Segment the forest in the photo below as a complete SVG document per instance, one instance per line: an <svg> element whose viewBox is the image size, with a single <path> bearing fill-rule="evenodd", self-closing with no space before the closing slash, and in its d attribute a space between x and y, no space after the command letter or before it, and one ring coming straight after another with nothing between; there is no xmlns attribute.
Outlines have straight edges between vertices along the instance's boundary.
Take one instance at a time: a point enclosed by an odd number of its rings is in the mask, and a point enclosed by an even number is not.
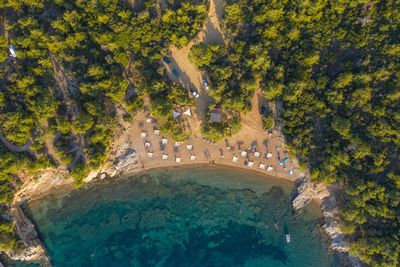
<svg viewBox="0 0 400 267"><path fill-rule="evenodd" d="M132 119L136 112L143 108L143 98L148 95L151 105L151 112L154 117L166 122L162 127L164 132L173 135L175 139L184 138L189 134L181 130L172 119L172 110L177 105L194 105L194 101L180 84L173 84L167 77L160 59L169 55L168 47L172 45L179 47L186 45L201 29L208 12L208 3L204 1L168 1L161 7L156 0L136 1L103 0L99 1L61 0L2 0L0 4L0 62L0 139L14 149L2 145L0 157L0 211L5 214L13 198L13 193L20 183L20 175L34 176L41 169L57 166L65 166L74 180L76 186L80 186L89 171L102 165L106 158L113 132L116 126L116 106L121 104L126 112L124 119ZM21 248L21 244L14 232L10 221L1 219L0 224L0 249ZM9 42L15 46L17 57L12 57L7 53Z"/></svg>
<svg viewBox="0 0 400 267"><path fill-rule="evenodd" d="M400 266L400 174L399 170L400 150L400 3L394 0L381 1L351 0L327 1L298 1L227 0L225 4L224 29L226 47L217 44L193 46L190 59L201 69L206 70L211 80L212 95L217 101L238 111L244 112L249 109L249 100L256 87L261 86L264 96L282 105L277 123L282 125L285 138L292 154L297 156L303 169L308 166L314 179L328 184L336 182L343 184L345 189L341 199L340 209L342 217L339 225L351 242L351 253L372 266Z"/></svg>
<svg viewBox="0 0 400 267"><path fill-rule="evenodd" d="M302 168L308 168L315 180L327 183L341 183L344 187L340 207L341 214L340 227L351 242L351 253L372 266L400 266L400 88L400 3L396 0L226 0L222 27L226 44L198 44L191 48L190 59L210 80L210 95L218 106L234 114L229 123L213 124L207 115L202 132L204 137L217 141L240 130L240 114L250 110L253 93L260 86L265 97L280 105L276 122L269 116L263 120L266 130L274 125L281 125L290 152L297 157ZM184 47L199 32L207 16L209 1L167 1L161 6L154 0L136 2L113 0L90 1L74 0L6 0L0 2L0 121L1 140L12 144L19 152L12 151L3 144L0 148L0 208L5 214L21 175L33 175L41 169L58 165L66 166L78 187L89 170L99 167L105 161L116 124L116 106L121 104L127 112L123 119L132 120L137 112L143 108L145 95L149 97L151 115L165 122L159 129L179 142L191 134L181 129L172 118L172 109L177 105L196 105L183 86L170 82L161 61L168 53L168 46ZM0 224L0 249L22 248L9 221L1 219ZM18 57L11 58L7 50L10 39L16 48Z"/></svg>

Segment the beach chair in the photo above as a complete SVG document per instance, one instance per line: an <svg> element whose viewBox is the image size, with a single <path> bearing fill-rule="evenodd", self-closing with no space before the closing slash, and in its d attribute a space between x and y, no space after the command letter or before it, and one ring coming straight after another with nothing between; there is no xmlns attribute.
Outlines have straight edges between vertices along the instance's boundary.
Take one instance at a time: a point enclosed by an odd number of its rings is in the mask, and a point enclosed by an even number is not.
<svg viewBox="0 0 400 267"><path fill-rule="evenodd" d="M163 146L164 145L168 144L168 139L167 138L163 138L162 141Z"/></svg>
<svg viewBox="0 0 400 267"><path fill-rule="evenodd" d="M179 157L176 158L176 163L181 163L181 158Z"/></svg>
<svg viewBox="0 0 400 267"><path fill-rule="evenodd" d="M194 148L193 147L192 145L187 145L187 150L190 151Z"/></svg>
<svg viewBox="0 0 400 267"><path fill-rule="evenodd" d="M163 154L162 159L164 160L168 160L168 154Z"/></svg>
<svg viewBox="0 0 400 267"><path fill-rule="evenodd" d="M260 152L255 152L254 155L257 159L258 158L260 157Z"/></svg>
<svg viewBox="0 0 400 267"><path fill-rule="evenodd" d="M261 163L260 162L259 168L263 170L265 169L265 164Z"/></svg>
<svg viewBox="0 0 400 267"><path fill-rule="evenodd" d="M250 161L248 164L248 167L253 167L254 166L254 162Z"/></svg>
<svg viewBox="0 0 400 267"><path fill-rule="evenodd" d="M246 151L242 151L241 154L242 157L246 157L247 156L247 152Z"/></svg>
<svg viewBox="0 0 400 267"><path fill-rule="evenodd" d="M141 137L144 138L148 137L147 136L147 132L146 131L142 131L141 133Z"/></svg>
<svg viewBox="0 0 400 267"><path fill-rule="evenodd" d="M151 143L147 142L145 142L144 145L145 145L145 149L149 149L151 147Z"/></svg>
<svg viewBox="0 0 400 267"><path fill-rule="evenodd" d="M238 157L237 156L233 156L233 160L231 160L235 163L238 163Z"/></svg>

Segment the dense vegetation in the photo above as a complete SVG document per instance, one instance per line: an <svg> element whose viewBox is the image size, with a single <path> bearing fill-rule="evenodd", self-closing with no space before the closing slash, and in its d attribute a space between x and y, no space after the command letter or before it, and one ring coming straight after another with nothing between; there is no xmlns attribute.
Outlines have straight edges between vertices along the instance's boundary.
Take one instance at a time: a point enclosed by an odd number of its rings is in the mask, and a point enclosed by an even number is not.
<svg viewBox="0 0 400 267"><path fill-rule="evenodd" d="M17 185L15 175L34 175L39 169L58 165L67 168L78 187L90 169L100 166L105 160L113 132L117 124L116 109L123 103L124 119L128 119L143 107L145 95L149 97L152 115L165 122L164 131L180 138L188 135L172 120L172 111L176 105L195 105L181 85L173 84L167 79L161 58L168 55L168 46L173 45L180 47L186 45L201 28L208 12L208 5L203 1L168 1L161 7L156 0L138 1L107 0L97 1L65 0L0 0L1 28L5 35L0 37L0 131L10 146L16 148L11 151L2 145L0 159L0 207L5 207L12 199L12 193ZM0 231L1 248L6 249L18 247L12 228L8 221L1 220ZM10 41L15 46L18 58L7 57L7 48Z"/></svg>
<svg viewBox="0 0 400 267"><path fill-rule="evenodd" d="M351 252L373 266L400 266L400 174L399 170L400 140L400 3L395 0L282 0L227 0L225 4L224 31L226 44L200 45L193 46L189 57L210 79L210 95L227 114L237 114L221 124L211 122L208 115L202 133L207 139L218 140L235 133L240 127L239 113L250 110L255 89L261 87L266 97L280 103L279 118L290 149L299 159L302 165L310 167L314 179L328 183L339 182L345 186L341 207L342 219L341 226L351 241ZM10 202L17 183L16 174L28 175L55 164L66 166L78 185L91 168L96 168L104 162L117 121L116 110L119 103L123 103L127 121L144 106L144 96L149 96L152 115L165 122L159 129L179 142L189 136L172 117L172 110L177 106L194 106L194 101L180 85L171 83L166 77L161 59L168 54L168 45L181 47L187 44L201 28L207 14L205 2L167 1L162 9L155 0L144 1L141 5L126 1L111 0L93 1L71 0L7 0L1 2L2 26L17 50L18 59L7 58L8 39L0 35L0 59L2 63L0 71L0 131L6 141L19 148L19 152L11 151L2 145L0 149L0 208ZM0 219L0 237L3 248L19 247L9 221ZM269 129L274 122L271 113L264 118L264 128Z"/></svg>
<svg viewBox="0 0 400 267"><path fill-rule="evenodd" d="M314 179L328 183L337 182L344 184L346 189L341 204L342 219L341 228L348 234L351 241L351 253L374 266L400 266L400 177L399 173L400 137L400 9L400 3L394 0L378 1L357 0L319 1L228 0L225 5L224 27L227 45L199 45L192 48L191 58L198 67L208 72L212 85L211 93L221 105L243 111L248 110L249 100L259 82L265 96L282 104L280 120L284 126L283 130L292 152L297 155L303 165L309 165ZM266 121L267 128L272 121Z"/></svg>

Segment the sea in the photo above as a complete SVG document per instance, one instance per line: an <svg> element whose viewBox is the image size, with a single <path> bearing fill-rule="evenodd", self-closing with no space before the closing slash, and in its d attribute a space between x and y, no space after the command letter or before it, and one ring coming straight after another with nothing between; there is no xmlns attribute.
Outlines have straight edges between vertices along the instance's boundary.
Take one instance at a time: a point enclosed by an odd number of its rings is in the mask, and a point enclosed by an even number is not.
<svg viewBox="0 0 400 267"><path fill-rule="evenodd" d="M267 266L291 266L295 267L308 266L340 266L337 255L328 252L320 226L321 212L317 204L311 204L297 215L290 204L295 194L295 186L293 182L252 171L223 166L197 165L155 169L128 177L109 179L84 186L80 188L56 193L30 203L26 211L37 227L38 232L48 251L53 266L234 266L262 267ZM10 263L10 266L21 266L20 263ZM285 237L290 233L290 243Z"/></svg>

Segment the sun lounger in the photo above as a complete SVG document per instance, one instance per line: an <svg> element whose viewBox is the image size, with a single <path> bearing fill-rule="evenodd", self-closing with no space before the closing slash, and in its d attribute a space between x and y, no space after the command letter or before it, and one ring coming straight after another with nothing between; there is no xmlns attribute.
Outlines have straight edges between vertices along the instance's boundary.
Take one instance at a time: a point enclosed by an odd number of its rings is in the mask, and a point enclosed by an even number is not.
<svg viewBox="0 0 400 267"><path fill-rule="evenodd" d="M168 144L168 139L164 138L162 140L162 144L164 145Z"/></svg>
<svg viewBox="0 0 400 267"><path fill-rule="evenodd" d="M180 147L181 145L181 143L179 142L175 142L175 147Z"/></svg>
<svg viewBox="0 0 400 267"><path fill-rule="evenodd" d="M233 162L236 163L238 162L238 157L236 156L233 157Z"/></svg>
<svg viewBox="0 0 400 267"><path fill-rule="evenodd" d="M177 157L176 159L176 163L181 163L181 158Z"/></svg>
<svg viewBox="0 0 400 267"><path fill-rule="evenodd" d="M265 164L261 163L260 162L259 168L263 170L265 169Z"/></svg>
<svg viewBox="0 0 400 267"><path fill-rule="evenodd" d="M246 151L242 151L241 154L242 157L246 157L247 156L247 152Z"/></svg>
<svg viewBox="0 0 400 267"><path fill-rule="evenodd" d="M255 152L254 155L255 157L259 158L260 156L260 152Z"/></svg>
<svg viewBox="0 0 400 267"><path fill-rule="evenodd" d="M153 153L149 152L148 153L148 158L152 158L153 157Z"/></svg>
<svg viewBox="0 0 400 267"><path fill-rule="evenodd" d="M271 166L270 165L267 169L267 172L272 172L273 171L273 167Z"/></svg>
<svg viewBox="0 0 400 267"><path fill-rule="evenodd" d="M272 158L272 153L267 153L266 156L266 158Z"/></svg>
<svg viewBox="0 0 400 267"><path fill-rule="evenodd" d="M193 147L192 145L187 145L187 150L190 151L194 148Z"/></svg>
<svg viewBox="0 0 400 267"><path fill-rule="evenodd" d="M250 161L248 164L248 167L253 167L254 166L254 162Z"/></svg>
<svg viewBox="0 0 400 267"><path fill-rule="evenodd" d="M144 138L148 137L147 136L147 132L146 131L142 131L141 133L141 137Z"/></svg>
<svg viewBox="0 0 400 267"><path fill-rule="evenodd" d="M195 155L191 155L190 158L190 160L194 161L195 159L196 161L196 156Z"/></svg>
<svg viewBox="0 0 400 267"><path fill-rule="evenodd" d="M162 158L164 160L168 160L168 155L166 154L164 154Z"/></svg>
<svg viewBox="0 0 400 267"><path fill-rule="evenodd" d="M155 131L154 129L154 133L157 137L158 136L160 135L160 131L156 129Z"/></svg>

